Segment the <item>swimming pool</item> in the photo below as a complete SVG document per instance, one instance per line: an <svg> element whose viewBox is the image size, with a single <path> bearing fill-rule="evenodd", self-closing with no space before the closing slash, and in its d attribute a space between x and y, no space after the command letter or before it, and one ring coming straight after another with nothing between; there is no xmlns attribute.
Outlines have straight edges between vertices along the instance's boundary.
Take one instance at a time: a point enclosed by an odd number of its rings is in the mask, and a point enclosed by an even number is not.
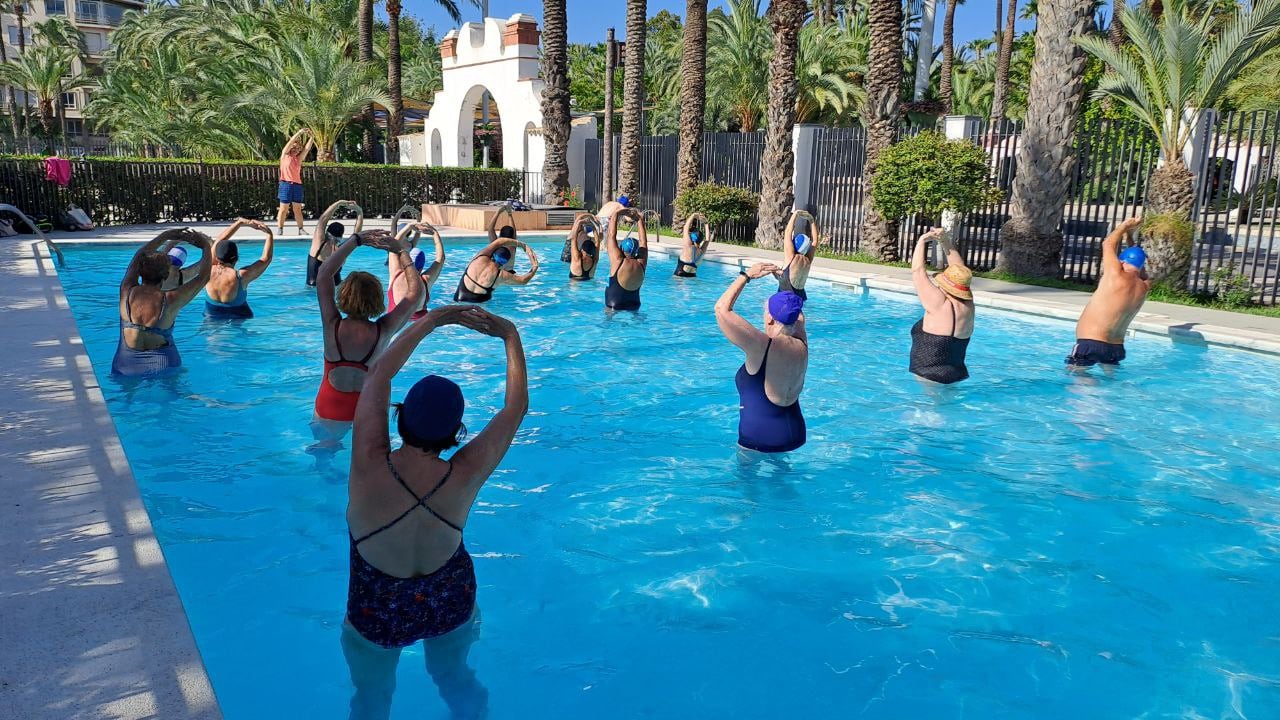
<svg viewBox="0 0 1280 720"><path fill-rule="evenodd" d="M742 459L736 450L735 372L742 355L719 336L710 308L735 271L708 263L696 281L673 280L670 260L655 258L639 315L603 311L604 267L595 284L569 284L557 242L537 242L545 271L527 288L502 288L489 309L517 318L529 358L531 410L511 451L483 491L467 526L485 624L470 659L488 690L492 718L683 717L1280 717L1280 627L1274 590L1280 586L1280 391L1276 358L1137 337L1118 375L1067 376L1061 367L1072 341L1071 325L982 309L970 357L971 381L925 392L906 372L909 331L919 307L889 293L861 294L813 281L807 313L813 356L803 400L809 444L784 458ZM345 455L317 471L308 424L322 366L318 313L303 280L305 244L287 243L249 296L258 317L243 324L205 324L197 298L175 326L186 369L173 378L123 384L107 377L117 335L115 288L134 247L68 246L60 274L227 719L345 716L351 688L338 640L346 591ZM458 379L468 397L467 425L476 433L501 401L502 359L498 342L451 329L429 337L395 385L397 399L420 374L438 372ZM394 717L444 717L444 708L413 647L400 660ZM474 246L448 240L449 260L431 304L446 301ZM756 281L738 306L755 323L770 283ZM383 273L377 252L358 250L351 266Z"/></svg>

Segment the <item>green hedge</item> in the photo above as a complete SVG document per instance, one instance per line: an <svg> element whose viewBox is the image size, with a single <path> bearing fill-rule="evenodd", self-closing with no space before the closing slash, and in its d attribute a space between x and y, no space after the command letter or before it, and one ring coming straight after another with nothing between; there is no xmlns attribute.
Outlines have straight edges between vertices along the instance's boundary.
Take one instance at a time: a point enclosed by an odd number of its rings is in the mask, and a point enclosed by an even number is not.
<svg viewBox="0 0 1280 720"><path fill-rule="evenodd" d="M0 155L0 201L18 206L29 214L53 217L72 203L86 210L98 225L217 220L274 216L277 208L278 162L89 157L72 161L73 175L66 189L46 180L43 157ZM390 216L405 204L416 207L425 202L446 202L454 188L461 188L468 202L484 202L521 196L522 172L505 170L324 163L310 163L302 167L306 216L314 218L336 199L355 199L369 216Z"/></svg>

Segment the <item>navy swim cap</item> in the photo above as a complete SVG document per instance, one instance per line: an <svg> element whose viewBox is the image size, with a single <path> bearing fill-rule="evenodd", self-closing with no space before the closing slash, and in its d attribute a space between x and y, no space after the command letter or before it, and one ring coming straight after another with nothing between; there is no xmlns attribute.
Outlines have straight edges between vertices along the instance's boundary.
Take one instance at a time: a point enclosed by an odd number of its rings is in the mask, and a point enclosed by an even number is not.
<svg viewBox="0 0 1280 720"><path fill-rule="evenodd" d="M1119 259L1122 263L1126 263L1131 265L1138 269L1142 269L1146 261L1146 255L1143 249L1137 246L1132 246L1126 248L1119 253Z"/></svg>
<svg viewBox="0 0 1280 720"><path fill-rule="evenodd" d="M415 438L424 441L434 441L450 437L455 433L461 423L465 407L465 401L460 387L452 381L437 375L429 375L416 382L406 395L400 409L400 421L404 429Z"/></svg>
<svg viewBox="0 0 1280 720"><path fill-rule="evenodd" d="M238 259L238 246L234 241L226 240L218 244L216 252L217 259L222 262L233 263Z"/></svg>
<svg viewBox="0 0 1280 720"><path fill-rule="evenodd" d="M338 238L345 236L345 226L339 222L331 222L326 228L327 235Z"/></svg>
<svg viewBox="0 0 1280 720"><path fill-rule="evenodd" d="M185 248L179 247L174 247L168 251L168 255L173 266L180 268L185 264L188 254Z"/></svg>
<svg viewBox="0 0 1280 720"><path fill-rule="evenodd" d="M597 247L596 243L592 240L587 239L583 241L581 248L583 252L589 255L594 255L596 251Z"/></svg>
<svg viewBox="0 0 1280 720"><path fill-rule="evenodd" d="M796 293L789 291L779 291L770 297L768 301L768 312L777 321L784 325L791 325L796 322L803 309L803 301Z"/></svg>
<svg viewBox="0 0 1280 720"><path fill-rule="evenodd" d="M510 249L506 247L501 247L494 251L492 258L500 267L511 261L512 257L512 253Z"/></svg>

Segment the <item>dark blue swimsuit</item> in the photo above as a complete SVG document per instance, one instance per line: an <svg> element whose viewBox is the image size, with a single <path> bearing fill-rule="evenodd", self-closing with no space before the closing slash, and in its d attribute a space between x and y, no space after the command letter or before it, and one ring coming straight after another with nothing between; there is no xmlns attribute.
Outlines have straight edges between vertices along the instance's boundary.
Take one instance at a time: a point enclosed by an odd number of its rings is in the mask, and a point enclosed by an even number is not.
<svg viewBox="0 0 1280 720"><path fill-rule="evenodd" d="M475 608L476 584L473 562L461 539L455 552L441 567L427 575L405 578L388 575L369 564L358 551L359 544L393 526L420 507L461 535L463 529L438 513L426 503L447 481L452 471L452 465L433 489L419 498L399 476L388 453L387 466L393 476L417 502L393 521L357 539L350 537L350 564L347 621L365 638L385 648L405 647L419 640L441 636L463 625L471 618Z"/></svg>
<svg viewBox="0 0 1280 720"><path fill-rule="evenodd" d="M623 287L617 279L617 273L620 267L614 269L610 276L605 295L605 301L606 307L617 310L637 310L641 307L640 289L628 290Z"/></svg>
<svg viewBox="0 0 1280 720"><path fill-rule="evenodd" d="M247 302L247 290L241 277L237 270L237 294L231 301L226 303L215 301L210 298L206 298L206 316L213 318L226 319L253 318L253 312Z"/></svg>
<svg viewBox="0 0 1280 720"><path fill-rule="evenodd" d="M765 389L765 383L768 353L772 343L770 339L759 369L755 374L748 372L745 362L738 371L735 380L740 397L739 445L745 448L770 453L787 452L801 447L806 441L806 427L798 400L794 403L785 407L777 405L768 398Z"/></svg>
<svg viewBox="0 0 1280 720"><path fill-rule="evenodd" d="M181 359L173 339L173 328L160 328L138 324L132 321L131 296L134 288L130 288L126 296L126 312L129 320L120 319L120 332L117 350L113 358L111 372L112 376L138 377L159 374L181 366ZM131 348L125 342L123 332L127 327L143 332L148 332L162 337L167 343L159 348L147 350ZM167 293L162 293L161 318L167 310Z"/></svg>

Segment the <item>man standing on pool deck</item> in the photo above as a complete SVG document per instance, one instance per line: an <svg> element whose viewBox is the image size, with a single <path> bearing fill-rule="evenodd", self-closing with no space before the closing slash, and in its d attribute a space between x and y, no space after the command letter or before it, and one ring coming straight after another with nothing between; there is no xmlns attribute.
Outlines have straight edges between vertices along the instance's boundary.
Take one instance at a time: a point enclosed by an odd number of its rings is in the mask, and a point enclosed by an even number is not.
<svg viewBox="0 0 1280 720"><path fill-rule="evenodd" d="M1115 365L1125 358L1123 343L1126 331L1143 304L1152 284L1143 269L1146 259L1145 252L1137 244L1131 244L1122 251L1118 250L1121 239L1128 236L1133 243L1132 234L1141 223L1141 218L1130 218L1119 225L1104 241L1102 246L1103 270L1098 286L1082 313L1076 328L1076 344L1066 362L1070 369L1086 368L1095 364Z"/></svg>
<svg viewBox="0 0 1280 720"><path fill-rule="evenodd" d="M291 206L299 234L303 234L304 228L302 211L304 202L301 174L301 165L304 158L310 153L314 146L314 139L305 127L296 132L287 142L280 156L280 173L278 193L279 206L277 220L277 235L283 235L285 219ZM308 137L304 146L302 139L304 135Z"/></svg>

